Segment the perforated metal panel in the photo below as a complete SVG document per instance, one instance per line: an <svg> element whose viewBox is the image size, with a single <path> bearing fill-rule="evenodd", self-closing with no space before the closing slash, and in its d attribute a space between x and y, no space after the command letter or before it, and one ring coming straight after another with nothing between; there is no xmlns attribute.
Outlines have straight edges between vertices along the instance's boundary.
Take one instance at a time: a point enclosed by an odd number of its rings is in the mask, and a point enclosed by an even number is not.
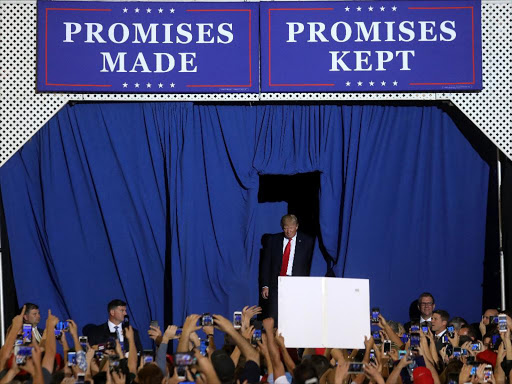
<svg viewBox="0 0 512 384"><path fill-rule="evenodd" d="M102 94L36 94L36 0L26 1L1 1L0 6L0 25L1 51L0 64L1 71L0 86L0 166L6 162L35 132L69 101L122 101L182 101L186 100L199 101L216 101L269 100L278 101L301 100L450 100L467 115L508 157L512 157L512 1L484 1L482 8L483 59L483 77L484 91L475 93L302 93L248 94L156 94L152 95Z"/></svg>

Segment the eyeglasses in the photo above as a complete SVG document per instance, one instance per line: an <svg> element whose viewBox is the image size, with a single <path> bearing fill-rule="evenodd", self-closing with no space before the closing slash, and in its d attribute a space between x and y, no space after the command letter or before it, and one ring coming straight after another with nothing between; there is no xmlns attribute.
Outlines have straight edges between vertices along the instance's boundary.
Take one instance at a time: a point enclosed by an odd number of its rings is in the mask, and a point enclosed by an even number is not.
<svg viewBox="0 0 512 384"><path fill-rule="evenodd" d="M425 306L423 307L431 306L435 303L432 302L423 302L418 304L421 306Z"/></svg>

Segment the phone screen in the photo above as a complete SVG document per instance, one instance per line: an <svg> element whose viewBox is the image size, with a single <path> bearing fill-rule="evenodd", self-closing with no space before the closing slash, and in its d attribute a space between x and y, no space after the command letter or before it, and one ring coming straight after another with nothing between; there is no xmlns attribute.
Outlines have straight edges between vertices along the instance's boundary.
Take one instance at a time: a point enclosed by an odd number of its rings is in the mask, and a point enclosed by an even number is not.
<svg viewBox="0 0 512 384"><path fill-rule="evenodd" d="M419 332L420 328L418 324L412 324L410 330L411 333L418 332Z"/></svg>
<svg viewBox="0 0 512 384"><path fill-rule="evenodd" d="M175 364L178 366L185 366L194 364L196 359L191 353L176 353L175 356Z"/></svg>
<svg viewBox="0 0 512 384"><path fill-rule="evenodd" d="M507 330L507 319L506 315L499 315L498 318L498 326L499 332L506 332Z"/></svg>
<svg viewBox="0 0 512 384"><path fill-rule="evenodd" d="M389 341L385 341L383 345L383 352L385 353L389 353L391 350L391 342Z"/></svg>
<svg viewBox="0 0 512 384"><path fill-rule="evenodd" d="M32 340L32 325L30 324L23 324L23 331L22 329L23 337L23 343L30 344Z"/></svg>
<svg viewBox="0 0 512 384"><path fill-rule="evenodd" d="M236 329L242 328L241 327L242 323L242 313L240 312L234 312L233 319L233 324Z"/></svg>
<svg viewBox="0 0 512 384"><path fill-rule="evenodd" d="M348 373L359 373L363 372L364 364L360 362L349 363L349 368Z"/></svg>
<svg viewBox="0 0 512 384"><path fill-rule="evenodd" d="M411 346L419 346L420 342L420 338L418 334L411 334L410 343Z"/></svg>
<svg viewBox="0 0 512 384"><path fill-rule="evenodd" d="M379 321L380 309L378 308L372 308L371 322L374 323L378 323Z"/></svg>

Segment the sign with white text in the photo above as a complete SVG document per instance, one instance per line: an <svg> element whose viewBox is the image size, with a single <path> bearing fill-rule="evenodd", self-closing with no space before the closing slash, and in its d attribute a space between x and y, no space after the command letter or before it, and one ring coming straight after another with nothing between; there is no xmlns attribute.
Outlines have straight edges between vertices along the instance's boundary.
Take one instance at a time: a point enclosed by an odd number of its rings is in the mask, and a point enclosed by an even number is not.
<svg viewBox="0 0 512 384"><path fill-rule="evenodd" d="M454 1L373 1L321 2L264 2L260 4L261 32L261 86L263 92L382 92L439 90L452 91L480 90L482 86L480 0L458 0Z"/></svg>
<svg viewBox="0 0 512 384"><path fill-rule="evenodd" d="M185 92L259 92L258 46L259 20L258 3L218 3L120 2L73 2L38 1L38 52L37 91L158 93Z"/></svg>

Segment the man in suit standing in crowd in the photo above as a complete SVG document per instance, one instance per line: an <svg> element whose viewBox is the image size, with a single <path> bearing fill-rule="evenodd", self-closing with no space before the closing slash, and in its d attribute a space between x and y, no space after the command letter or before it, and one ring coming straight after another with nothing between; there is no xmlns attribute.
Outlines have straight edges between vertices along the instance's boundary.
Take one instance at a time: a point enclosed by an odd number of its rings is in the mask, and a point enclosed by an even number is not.
<svg viewBox="0 0 512 384"><path fill-rule="evenodd" d="M41 318L40 311L38 305L31 303L25 303L25 313L23 317L23 322L27 324L32 324L32 336L38 343L41 341L43 330L37 327L39 323ZM20 311L21 313L21 308Z"/></svg>
<svg viewBox="0 0 512 384"><path fill-rule="evenodd" d="M268 316L273 317L276 322L278 318L278 276L309 276L311 267L314 244L314 239L307 235L298 231L299 224L296 215L288 214L281 218L281 226L284 232L270 235L265 246L261 261L260 275L261 287L261 296L268 301Z"/></svg>
<svg viewBox="0 0 512 384"><path fill-rule="evenodd" d="M87 336L88 336L89 345L96 345L107 342L111 338L117 339L124 345L125 351L128 347L128 343L125 339L123 331L123 322L127 313L126 303L118 299L114 299L108 305L108 309L109 317L107 322L96 326L89 331ZM134 329L134 337L136 346L138 351L142 351L142 347L138 331Z"/></svg>

